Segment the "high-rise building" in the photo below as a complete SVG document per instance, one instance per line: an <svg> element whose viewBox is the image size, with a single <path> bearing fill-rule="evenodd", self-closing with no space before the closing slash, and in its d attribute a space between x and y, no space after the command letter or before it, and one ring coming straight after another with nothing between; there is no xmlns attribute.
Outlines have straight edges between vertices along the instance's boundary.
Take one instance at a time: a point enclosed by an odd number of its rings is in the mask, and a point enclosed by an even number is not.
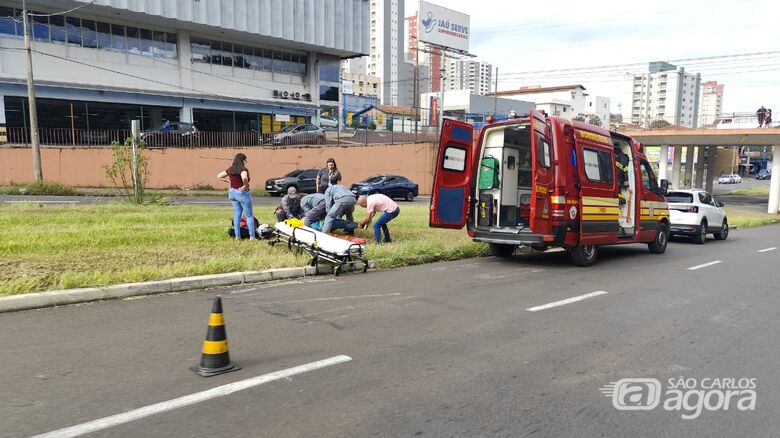
<svg viewBox="0 0 780 438"><path fill-rule="evenodd" d="M717 122L717 120L722 116L722 108L724 89L724 84L718 84L717 81L708 81L701 84L701 96L699 110L700 125L711 125Z"/></svg>
<svg viewBox="0 0 780 438"><path fill-rule="evenodd" d="M345 62L342 71L346 73L353 73L379 77L381 84L381 101L385 104L398 106L401 93L399 87L402 82L412 80L402 76L405 48L402 15L404 11L404 0L370 0L370 51L369 56L350 60Z"/></svg>
<svg viewBox="0 0 780 438"><path fill-rule="evenodd" d="M701 79L699 74L687 73L683 67L679 67L665 62L653 62L648 64L648 71L640 73L630 73L627 77L625 83L624 99L626 103L622 108L624 121L646 127L650 126L657 121L664 121L674 125L692 128L699 126L699 107Z"/></svg>
<svg viewBox="0 0 780 438"><path fill-rule="evenodd" d="M437 49L427 48L419 44L418 39L418 11L415 15L405 18L406 24L406 30L407 52L411 57L412 62L417 63L427 69L426 75L420 75L420 87L419 94L434 92L439 92L441 88L441 78L442 56L441 51Z"/></svg>
<svg viewBox="0 0 780 438"><path fill-rule="evenodd" d="M484 95L492 91L492 66L490 63L468 60L451 60L448 63L445 81L445 90L470 90L473 94Z"/></svg>

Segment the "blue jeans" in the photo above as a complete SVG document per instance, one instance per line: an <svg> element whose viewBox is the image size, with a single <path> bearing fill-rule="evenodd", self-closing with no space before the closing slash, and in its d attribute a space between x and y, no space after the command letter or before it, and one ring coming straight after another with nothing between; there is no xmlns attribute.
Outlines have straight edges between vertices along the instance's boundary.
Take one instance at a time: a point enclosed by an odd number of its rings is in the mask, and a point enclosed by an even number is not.
<svg viewBox="0 0 780 438"><path fill-rule="evenodd" d="M240 239L240 222L242 214L246 217L250 238L255 238L255 231L252 200L250 191L241 191L237 189L229 188L228 196L232 204L234 213L233 222L235 235L237 239Z"/></svg>
<svg viewBox="0 0 780 438"><path fill-rule="evenodd" d="M397 217L400 213L400 206L392 212L383 212L381 216L375 221L373 225L374 235L376 243L381 243L382 232L384 232L384 241L387 242L391 241L389 230L387 226L387 223Z"/></svg>

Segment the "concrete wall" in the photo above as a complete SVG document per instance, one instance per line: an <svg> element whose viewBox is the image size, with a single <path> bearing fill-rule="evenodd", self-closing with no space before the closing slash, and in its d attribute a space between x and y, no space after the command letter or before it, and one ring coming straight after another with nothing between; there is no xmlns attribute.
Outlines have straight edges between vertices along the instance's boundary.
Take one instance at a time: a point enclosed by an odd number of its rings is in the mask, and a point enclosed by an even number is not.
<svg viewBox="0 0 780 438"><path fill-rule="evenodd" d="M223 188L224 184L215 178L216 174L230 166L233 156L240 152L246 154L253 187L263 187L266 179L280 176L297 168L323 167L330 156L335 159L347 185L379 173L391 173L406 176L417 183L421 194L430 194L435 156L435 144L431 143L335 147L223 148L200 148L196 149L176 148L151 149L144 152L149 159L151 175L148 188L178 187L187 188L197 185L209 184L216 188ZM55 148L45 147L41 150L43 173L46 180L78 187L111 187L101 166L111 163L112 157L110 148ZM0 185L33 181L31 150L27 148L0 147Z"/></svg>

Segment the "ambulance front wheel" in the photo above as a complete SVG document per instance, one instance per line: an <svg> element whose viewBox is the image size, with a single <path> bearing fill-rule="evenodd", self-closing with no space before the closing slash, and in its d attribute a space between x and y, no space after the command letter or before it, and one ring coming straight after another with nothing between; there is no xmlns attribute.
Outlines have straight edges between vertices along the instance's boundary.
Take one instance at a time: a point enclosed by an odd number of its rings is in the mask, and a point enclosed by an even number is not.
<svg viewBox="0 0 780 438"><path fill-rule="evenodd" d="M511 257L514 253L517 247L516 245L506 244L500 244L490 243L490 250L493 255L497 257L503 258L507 258Z"/></svg>
<svg viewBox="0 0 780 438"><path fill-rule="evenodd" d="M667 248L669 236L669 226L665 223L660 223L656 232L656 237L654 241L649 243L648 244L649 251L654 254L663 254Z"/></svg>
<svg viewBox="0 0 780 438"><path fill-rule="evenodd" d="M570 254L572 262L576 265L585 267L590 266L596 262L598 254L598 247L595 245L580 245L576 247L570 249Z"/></svg>

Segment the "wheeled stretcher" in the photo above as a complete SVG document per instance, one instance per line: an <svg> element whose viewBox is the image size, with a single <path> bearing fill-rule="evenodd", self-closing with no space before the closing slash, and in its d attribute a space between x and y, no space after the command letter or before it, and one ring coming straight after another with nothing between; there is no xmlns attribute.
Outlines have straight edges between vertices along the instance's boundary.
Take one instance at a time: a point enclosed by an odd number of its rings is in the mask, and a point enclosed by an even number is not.
<svg viewBox="0 0 780 438"><path fill-rule="evenodd" d="M275 237L268 243L273 246L278 243L286 243L289 249L307 253L312 256L311 266L316 266L321 260L333 265L333 273L337 276L343 271L345 266L356 268L362 266L362 271L366 272L368 268L368 261L364 256L364 245L317 231L309 227L299 226L285 222L280 222L275 225Z"/></svg>

